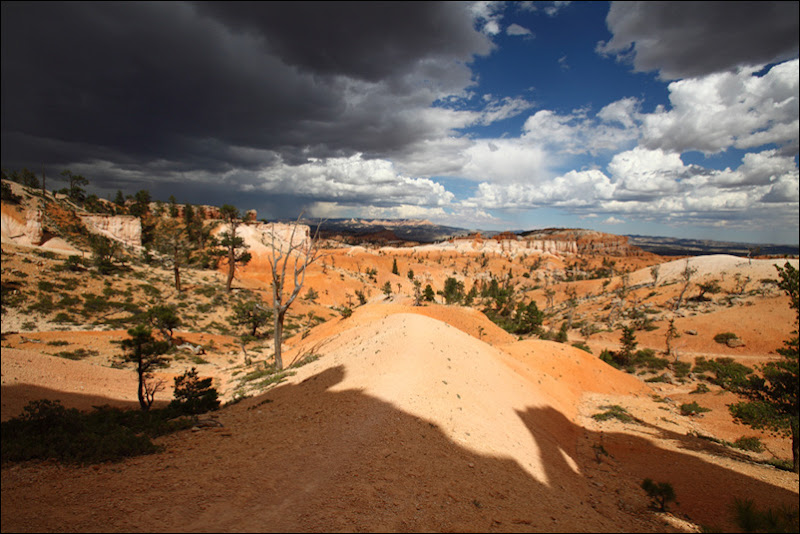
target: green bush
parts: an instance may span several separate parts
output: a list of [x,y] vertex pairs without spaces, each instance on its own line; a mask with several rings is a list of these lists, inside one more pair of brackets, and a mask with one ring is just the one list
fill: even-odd
[[181,413],[192,414],[199,414],[218,409],[220,404],[217,390],[212,386],[213,378],[199,378],[195,367],[174,378],[174,395],[175,399],[171,402],[170,407]]
[[680,410],[682,415],[688,416],[711,411],[711,409],[700,406],[696,401],[691,403],[685,403],[680,406]]
[[692,365],[688,362],[682,362],[676,361],[671,364],[671,367],[676,377],[680,379],[684,378],[688,376],[691,370]]
[[714,341],[721,344],[726,344],[730,340],[739,338],[735,333],[727,332],[723,333],[719,333],[714,336]]
[[574,347],[583,350],[587,353],[592,354],[591,350],[585,343],[581,342],[573,342],[572,345]]
[[745,437],[743,436],[734,441],[733,444],[734,447],[739,449],[744,450],[755,452],[764,452],[764,445],[758,437]]
[[607,405],[599,407],[607,411],[592,415],[592,418],[598,421],[605,421],[613,418],[628,423],[637,422],[637,419],[632,416],[622,407],[618,405]]
[[736,362],[731,358],[717,358],[713,361],[709,361],[702,357],[697,357],[693,372],[697,374],[709,371],[715,373],[715,378],[710,381],[726,389],[733,389],[747,381],[747,376],[753,372],[752,368]]
[[99,351],[89,349],[79,348],[73,351],[61,351],[55,354],[56,356],[72,360],[80,360],[86,357],[100,355]]
[[646,379],[645,382],[652,383],[669,383],[671,382],[669,378],[666,374],[662,373],[661,375],[656,376]]
[[156,452],[159,448],[151,442],[151,438],[191,426],[189,421],[170,421],[175,415],[171,410],[122,410],[108,406],[98,407],[92,412],[86,413],[63,407],[59,401],[39,400],[28,403],[20,416],[1,423],[2,427],[2,463],[39,459],[54,459],[68,463],[88,464],[119,460],[129,457]]

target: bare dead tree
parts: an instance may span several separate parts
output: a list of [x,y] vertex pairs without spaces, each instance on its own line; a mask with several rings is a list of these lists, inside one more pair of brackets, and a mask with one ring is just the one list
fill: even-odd
[[689,261],[687,258],[684,270],[681,276],[684,282],[684,285],[679,295],[678,296],[674,306],[673,311],[678,311],[681,305],[683,298],[693,276],[697,272],[697,268],[691,267],[689,265]]
[[[262,242],[271,249],[271,256],[269,260],[271,272],[273,295],[274,342],[275,346],[274,356],[276,368],[280,370],[283,366],[282,357],[282,348],[283,326],[286,313],[302,289],[307,268],[321,257],[319,249],[319,230],[322,224],[319,223],[313,236],[297,236],[301,214],[292,227],[288,243],[276,239],[276,234],[274,224],[269,244],[262,237]],[[293,285],[290,293],[287,281],[287,270],[291,262],[292,280]]]
[[656,264],[650,267],[650,273],[652,277],[653,281],[652,283],[652,287],[656,287],[658,284],[658,279],[660,268],[660,264]]

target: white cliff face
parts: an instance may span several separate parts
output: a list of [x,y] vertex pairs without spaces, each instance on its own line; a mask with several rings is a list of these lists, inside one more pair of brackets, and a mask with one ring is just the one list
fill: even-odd
[[138,217],[127,215],[96,215],[81,215],[81,219],[90,232],[106,236],[115,240],[120,241],[127,246],[141,247],[142,230],[141,221]]

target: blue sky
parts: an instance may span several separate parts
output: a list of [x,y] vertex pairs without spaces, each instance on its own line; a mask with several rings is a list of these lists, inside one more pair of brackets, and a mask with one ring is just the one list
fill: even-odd
[[588,228],[609,232],[768,243],[798,243],[798,3],[640,2],[474,2],[273,4],[220,2],[4,4],[2,22],[2,166],[8,169],[46,165],[50,177],[67,168],[90,179],[90,189],[102,196],[147,189],[163,201],[172,193],[182,202],[223,204],[258,210],[260,218],[294,217],[301,211],[316,217],[415,218],[472,229],[530,229],[556,226]]

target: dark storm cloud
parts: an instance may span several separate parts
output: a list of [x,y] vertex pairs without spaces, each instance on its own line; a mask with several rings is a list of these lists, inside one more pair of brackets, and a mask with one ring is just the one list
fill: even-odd
[[659,70],[662,78],[669,79],[693,77],[731,69],[744,65],[759,65],[795,57],[798,53],[799,2],[616,2],[612,3],[606,21],[613,38],[607,43],[600,42],[597,51],[632,60],[637,71]]
[[197,3],[200,13],[207,14],[236,30],[248,31],[263,39],[265,47],[288,63],[312,72],[333,75],[343,75],[375,82],[414,69],[419,61],[429,57],[432,52],[442,57],[463,59],[478,51],[485,53],[489,51],[489,42],[473,30],[471,17],[467,10],[448,4],[420,2],[312,2],[299,5],[295,2],[242,2],[226,1]]
[[279,159],[295,164],[309,157],[348,156],[355,152],[384,154],[403,149],[406,145],[441,134],[442,125],[419,120],[414,111],[422,112],[443,92],[462,90],[469,81],[469,70],[462,65],[477,53],[488,53],[492,44],[474,29],[463,4],[404,3],[400,4],[209,3],[2,3],[2,165],[13,167],[43,163],[62,164],[100,160],[144,168],[161,159],[170,162],[171,170],[226,172],[236,168],[258,169]]

